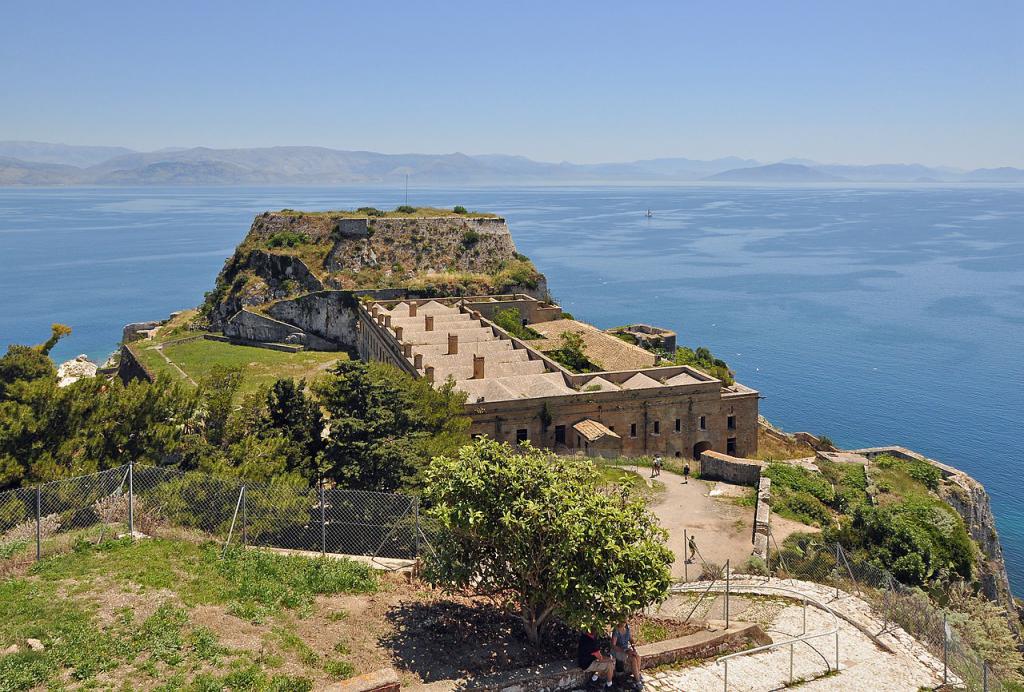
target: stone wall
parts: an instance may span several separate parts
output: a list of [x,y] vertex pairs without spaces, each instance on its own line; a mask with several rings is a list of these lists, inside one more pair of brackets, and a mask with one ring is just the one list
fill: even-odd
[[121,345],[119,364],[117,372],[118,377],[126,384],[133,380],[141,380],[154,381],[155,377],[138,357],[134,350],[134,347],[126,343]]
[[318,336],[335,344],[335,348],[355,348],[358,340],[356,307],[358,302],[349,291],[318,291],[292,299],[280,301],[267,307],[266,312],[270,317],[292,325],[306,333]]
[[333,272],[378,269],[389,271],[398,266],[409,272],[441,272],[453,267],[463,272],[494,272],[503,260],[513,259],[516,248],[504,218],[447,217],[403,218],[369,218],[367,235],[362,237],[337,235],[325,261],[326,271]]
[[[707,659],[729,652],[751,647],[771,644],[773,640],[757,625],[739,622],[727,629],[705,630],[686,636],[643,645],[637,647],[643,670],[680,662]],[[469,682],[458,688],[476,692],[553,692],[557,690],[576,690],[587,688],[587,674],[576,666],[575,662],[566,660],[487,676]]]
[[713,451],[706,451],[701,454],[701,478],[708,480],[717,480],[735,484],[757,487],[760,480],[761,469],[766,465],[760,461],[735,457]]
[[752,555],[766,562],[768,558],[771,511],[771,479],[767,477],[759,477],[758,488],[756,497],[755,518],[753,528],[753,547]]
[[311,349],[328,351],[339,350],[339,345],[313,334],[309,334],[294,326],[247,310],[242,310],[232,317],[224,326],[224,335],[232,339],[251,342],[262,342],[298,344]]

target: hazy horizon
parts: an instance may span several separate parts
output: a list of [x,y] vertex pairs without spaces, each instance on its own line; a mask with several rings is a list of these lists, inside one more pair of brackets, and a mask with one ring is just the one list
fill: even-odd
[[461,2],[429,7],[400,1],[386,6],[252,3],[242,12],[232,5],[184,1],[170,6],[111,1],[97,6],[67,2],[11,5],[0,28],[0,55],[11,68],[0,74],[0,87],[10,97],[0,116],[0,139],[124,146],[145,152],[171,147],[251,148],[297,144],[353,151],[506,153],[546,162],[594,163],[683,157],[704,160],[733,156],[771,162],[795,158],[850,165],[903,162],[968,169],[1024,165],[1024,45],[1019,40],[1024,4],[986,0],[968,5],[953,2],[859,3],[854,6],[803,2],[707,6],[655,3],[628,14],[612,3],[529,3],[497,7]]

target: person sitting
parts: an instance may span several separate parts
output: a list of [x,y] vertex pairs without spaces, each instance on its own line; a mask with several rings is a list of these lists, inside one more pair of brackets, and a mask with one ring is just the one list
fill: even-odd
[[613,629],[611,639],[611,649],[613,657],[622,663],[625,669],[630,673],[637,684],[643,687],[643,677],[641,671],[641,659],[636,649],[628,622],[624,619]]
[[596,682],[603,677],[606,681],[605,686],[610,688],[613,684],[613,680],[615,669],[615,663],[612,658],[603,654],[598,639],[596,631],[592,630],[581,632],[578,642],[577,661],[579,667],[591,674],[591,681]]

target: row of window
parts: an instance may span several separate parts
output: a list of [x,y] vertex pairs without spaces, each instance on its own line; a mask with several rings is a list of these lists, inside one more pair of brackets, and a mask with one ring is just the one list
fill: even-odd
[[[559,425],[555,427],[555,444],[565,444],[566,434],[566,426]],[[523,428],[516,431],[516,442],[525,442],[528,438],[528,429]],[[727,417],[727,430],[736,430],[736,417],[732,415]],[[698,429],[701,431],[707,431],[706,416],[700,416]],[[637,438],[637,423],[630,423],[630,438]],[[653,421],[653,435],[660,435],[660,421]],[[682,431],[682,422],[680,418],[675,418],[675,432],[678,433]],[[613,433],[615,430],[614,426],[608,426]]]

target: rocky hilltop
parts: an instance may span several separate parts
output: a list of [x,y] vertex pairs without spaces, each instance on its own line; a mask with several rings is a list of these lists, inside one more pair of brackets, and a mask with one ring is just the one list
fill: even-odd
[[394,288],[409,288],[427,296],[518,292],[546,298],[546,280],[526,257],[518,253],[505,220],[493,215],[435,209],[403,207],[392,213],[365,207],[356,211],[304,212],[289,210],[266,212],[256,217],[249,231],[218,276],[214,290],[207,294],[204,309],[214,327],[220,327],[243,308],[266,309],[276,302],[319,291]]

